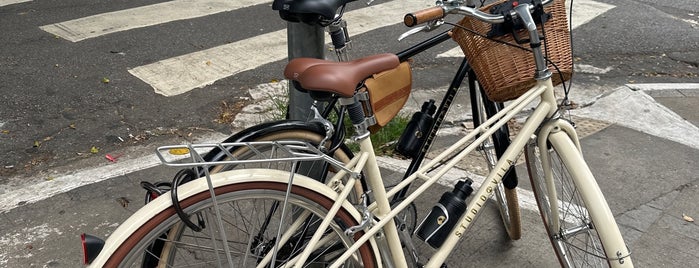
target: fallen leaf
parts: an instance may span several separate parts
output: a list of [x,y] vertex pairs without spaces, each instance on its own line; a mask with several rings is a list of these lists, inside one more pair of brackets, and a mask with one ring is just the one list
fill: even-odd
[[41,142],[37,141],[34,141],[33,147],[37,147],[37,148],[41,146]]
[[97,147],[93,146],[92,148],[91,146],[90,153],[95,154],[99,152],[99,149]]
[[212,64],[212,62],[210,61],[206,61],[206,63],[205,63],[207,66],[211,66]]
[[683,215],[682,215],[684,220],[688,222],[694,222],[694,219],[691,217],[683,213]]
[[54,180],[54,177],[48,176],[50,177],[45,178],[46,181],[50,181]]
[[45,141],[49,141],[53,139],[53,137],[49,136],[47,137],[46,137],[42,140]]
[[128,198],[124,197],[120,197],[115,200],[122,206],[122,207],[127,208],[130,202],[130,200]]
[[8,134],[11,132],[8,130],[3,130],[1,131],[0,132],[0,133],[4,134]]
[[73,123],[72,122],[69,126],[69,128],[74,129],[76,129],[76,125]]
[[110,81],[107,77],[103,77],[101,81],[101,82],[106,84],[110,82]]

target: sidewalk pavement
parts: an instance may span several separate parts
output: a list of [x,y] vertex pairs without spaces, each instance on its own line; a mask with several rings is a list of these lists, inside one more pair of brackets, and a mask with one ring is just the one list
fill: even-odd
[[[699,218],[699,176],[695,171],[699,153],[697,142],[699,118],[695,108],[699,103],[699,85],[694,84],[688,87],[658,90],[658,85],[645,88],[633,85],[606,91],[590,92],[574,115],[578,119],[585,156],[597,178],[632,251],[632,256],[637,267],[699,267],[699,226],[687,217]],[[0,267],[78,267],[81,259],[79,237],[82,232],[104,237],[142,205],[143,192],[137,184],[142,180],[154,181],[170,179],[176,170],[158,166],[126,174],[88,185],[38,201],[24,204],[0,214]],[[523,238],[517,241],[507,241],[495,206],[488,206],[447,263],[452,267],[555,267],[556,263],[533,203],[528,198],[526,171],[520,166],[518,172],[522,178],[520,194],[523,200]],[[421,199],[417,204],[418,222],[444,191],[450,190],[450,186],[437,186],[428,192],[429,199]],[[399,179],[401,166],[405,166],[405,161],[381,158],[388,181]],[[450,145],[458,136],[461,127],[459,117],[454,117],[452,131],[444,132],[437,141],[436,147]],[[470,118],[470,109],[466,103],[459,103],[464,112],[456,114]],[[457,170],[448,176],[452,180],[471,175]],[[472,173],[483,173],[477,167],[465,163],[463,168]],[[429,252],[429,248],[415,238],[423,252]],[[415,97],[432,94],[418,91]],[[638,121],[651,123],[640,128]]]

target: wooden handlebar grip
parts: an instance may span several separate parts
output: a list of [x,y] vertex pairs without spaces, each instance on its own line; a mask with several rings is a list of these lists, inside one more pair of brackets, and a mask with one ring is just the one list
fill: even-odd
[[424,23],[428,21],[439,19],[444,17],[444,9],[438,5],[434,7],[430,8],[411,13],[406,14],[404,17],[404,24],[409,27],[412,27]]

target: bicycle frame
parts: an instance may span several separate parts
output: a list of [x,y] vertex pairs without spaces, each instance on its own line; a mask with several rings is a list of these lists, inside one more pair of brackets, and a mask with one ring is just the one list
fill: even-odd
[[[380,191],[373,192],[376,202],[368,208],[381,220],[374,225],[339,261],[343,261],[343,257],[349,257],[352,251],[356,249],[384,227],[389,227],[388,222],[402,210],[421,195],[450,169],[474,150],[500,127],[504,125],[531,102],[540,97],[541,101],[503,155],[478,191],[473,194],[466,213],[457,221],[457,225],[444,243],[432,257],[425,267],[439,267],[454,248],[459,239],[467,229],[472,221],[477,217],[485,203],[494,193],[494,189],[501,180],[510,165],[514,163],[528,141],[544,121],[554,115],[557,110],[557,104],[554,96],[551,81],[547,79],[538,83],[537,85],[466,136],[461,139],[393,188],[384,194]],[[426,181],[391,210],[386,210],[389,198],[406,187],[418,178]],[[384,189],[381,175],[378,171],[378,165],[375,161],[371,161],[365,165],[366,178],[372,189]],[[396,239],[391,239],[390,230],[385,230],[390,252],[402,254],[400,241]],[[360,141],[362,154],[366,152],[373,155],[370,138]],[[425,174],[455,152],[459,153],[437,170],[432,176]],[[396,267],[402,267],[406,264],[398,263]],[[398,261],[406,259],[401,257]]]
[[[472,196],[466,213],[457,221],[457,225],[440,248],[431,256],[425,267],[439,267],[453,250],[459,240],[468,229],[471,223],[477,218],[486,202],[493,195],[495,187],[500,183],[508,168],[513,165],[527,144],[532,140],[536,140],[538,145],[545,150],[547,141],[555,142],[562,139],[571,139],[576,147],[559,152],[562,158],[566,158],[571,154],[579,154],[578,160],[582,161],[581,152],[577,135],[568,121],[554,118],[558,108],[550,78],[538,81],[536,86],[531,89],[473,131],[450,147],[403,181],[387,192],[383,191],[384,186],[369,138],[360,141],[361,151],[359,155],[368,156],[358,161],[356,165],[364,165],[367,181],[373,191],[375,201],[368,208],[379,220],[342,256],[330,267],[337,267],[364,243],[374,238],[377,233],[384,232],[388,246],[386,250],[392,254],[395,267],[405,267],[406,265],[398,235],[392,219],[420,196],[450,169],[474,150],[500,127],[504,125],[518,113],[538,98],[540,101],[506,151],[496,164],[495,168],[486,178],[483,184]],[[407,196],[391,210],[388,199],[405,188],[417,179],[426,181]],[[425,174],[456,151],[458,154],[437,170],[433,176]],[[571,172],[579,173],[580,178],[592,178],[588,170],[571,169]],[[624,244],[611,246],[607,251],[614,252],[625,248]],[[600,234],[606,233],[604,224],[598,224]],[[552,211],[557,211],[557,202],[551,202]],[[552,186],[551,175],[549,170],[547,185]],[[346,200],[337,200],[340,204]],[[353,165],[346,168],[352,169]]]

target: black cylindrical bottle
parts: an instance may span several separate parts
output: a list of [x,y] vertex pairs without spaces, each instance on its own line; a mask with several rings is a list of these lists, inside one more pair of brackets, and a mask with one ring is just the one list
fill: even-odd
[[420,147],[426,138],[434,121],[433,117],[436,107],[434,104],[435,100],[429,100],[428,102],[424,102],[420,111],[414,114],[406,127],[406,130],[401,135],[396,146],[396,151],[407,157],[414,158],[418,153]]
[[431,246],[438,249],[443,243],[459,219],[466,210],[467,206],[465,202],[467,198],[473,191],[471,178],[466,180],[458,182],[452,192],[447,192],[442,195],[438,203],[434,206],[429,214],[417,228],[416,235]]

